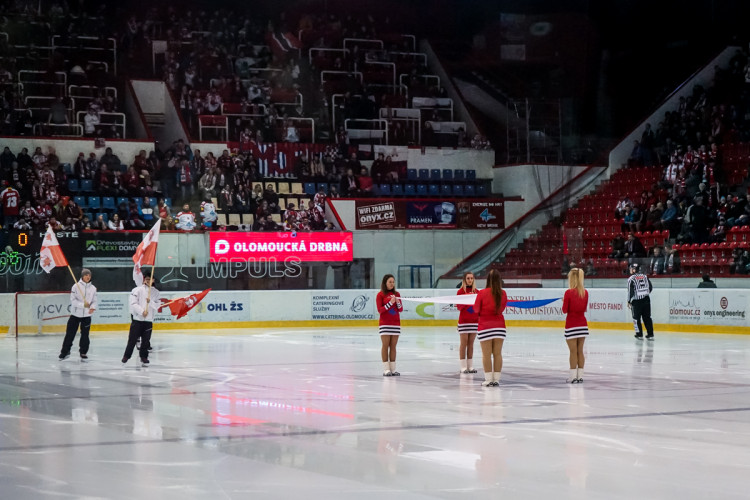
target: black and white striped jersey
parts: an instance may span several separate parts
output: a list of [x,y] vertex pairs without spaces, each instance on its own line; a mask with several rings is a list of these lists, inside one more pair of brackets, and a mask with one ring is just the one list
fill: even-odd
[[631,301],[641,299],[648,297],[653,288],[649,278],[645,274],[637,273],[630,276],[628,280],[628,302],[633,302]]

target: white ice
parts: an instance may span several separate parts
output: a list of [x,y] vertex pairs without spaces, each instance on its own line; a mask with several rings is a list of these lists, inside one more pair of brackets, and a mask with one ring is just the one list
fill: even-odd
[[34,336],[0,339],[0,499],[96,498],[117,499],[339,499],[494,499],[541,498],[564,499],[745,499],[750,495],[750,336],[658,332],[655,342],[636,341],[625,325],[622,331],[593,331],[586,343],[587,359],[584,385],[566,385],[567,351],[560,329],[510,328],[504,351],[503,379],[500,388],[482,388],[481,351],[475,344],[476,375],[458,375],[458,336],[453,328],[404,327],[398,347],[398,377],[383,378],[377,328],[280,329],[189,332],[155,330],[150,368],[120,364],[126,333],[93,333],[89,362],[80,363],[75,348],[70,359],[58,362],[61,336]]

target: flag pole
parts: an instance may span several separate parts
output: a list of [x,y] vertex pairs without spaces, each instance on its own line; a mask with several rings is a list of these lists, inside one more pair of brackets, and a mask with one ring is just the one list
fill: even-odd
[[68,268],[76,286],[81,294],[82,298],[83,298],[84,306],[85,307],[87,306],[85,294],[80,286],[79,282],[76,278],[75,275],[72,270],[71,266],[68,264],[67,268]]

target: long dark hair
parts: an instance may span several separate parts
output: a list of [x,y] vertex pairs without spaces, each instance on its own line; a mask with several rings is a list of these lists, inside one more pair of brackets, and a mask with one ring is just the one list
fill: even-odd
[[[383,278],[381,284],[381,291],[384,295],[385,294],[389,293],[389,290],[387,290],[387,282],[390,278],[394,278],[396,277],[391,274],[386,274]],[[394,285],[394,289],[392,291],[395,295],[396,291],[395,284]]]
[[487,277],[487,288],[489,288],[495,304],[495,313],[496,315],[499,311],[502,299],[502,281],[500,275],[498,271],[494,269],[491,269]]

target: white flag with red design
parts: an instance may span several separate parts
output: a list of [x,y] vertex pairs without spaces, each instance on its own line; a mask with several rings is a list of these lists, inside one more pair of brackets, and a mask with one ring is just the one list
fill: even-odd
[[68,266],[68,263],[61,249],[55,234],[49,225],[43,240],[40,252],[40,266],[46,273],[50,273],[53,268],[63,266]]
[[155,257],[157,248],[160,229],[160,219],[157,219],[154,225],[143,240],[138,246],[136,252],[133,257],[134,266],[133,273],[133,279],[137,286],[142,285],[144,277],[141,271],[141,266],[155,265]]

